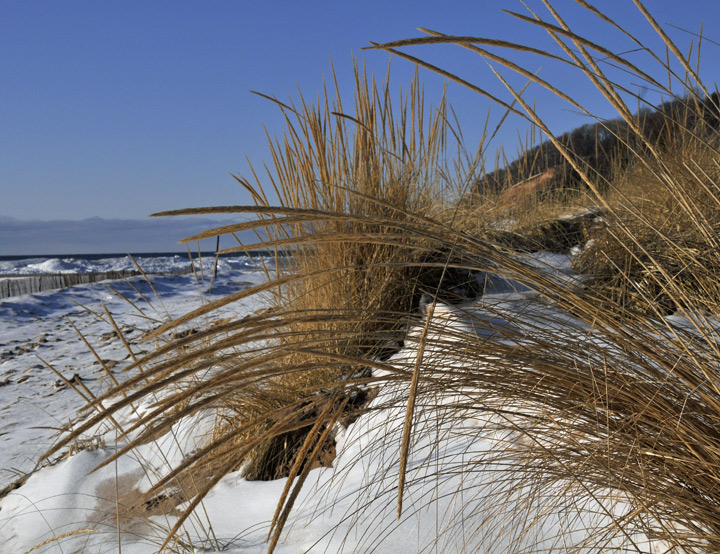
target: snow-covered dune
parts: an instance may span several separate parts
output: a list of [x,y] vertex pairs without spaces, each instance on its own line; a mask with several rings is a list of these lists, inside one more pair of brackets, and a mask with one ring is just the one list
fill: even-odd
[[[474,411],[458,417],[458,389],[441,396],[419,397],[401,517],[396,517],[400,446],[408,392],[404,386],[387,384],[373,401],[372,410],[336,436],[338,453],[333,467],[314,470],[300,493],[276,552],[464,552],[545,551],[583,543],[588,529],[609,524],[608,512],[623,510],[622,498],[609,503],[575,492],[558,505],[566,491],[547,490],[545,495],[529,497],[528,475],[507,452],[515,437],[490,430],[491,416]],[[105,379],[121,379],[130,356],[106,320],[104,304],[139,352],[150,347],[139,341],[143,333],[169,318],[181,315],[220,292],[228,292],[262,282],[261,271],[221,272],[214,294],[199,287],[192,276],[169,276],[152,279],[160,298],[139,278],[132,281],[138,290],[120,282],[113,285],[127,300],[100,283],[0,301],[0,468],[0,487],[34,468],[34,461],[51,445],[58,429],[73,421],[83,401],[47,365],[69,380],[75,376],[90,390],[100,390]],[[0,501],[0,552],[89,552],[155,553],[178,516],[174,510],[164,516],[149,510],[143,517],[119,516],[120,509],[205,442],[211,430],[213,414],[181,421],[168,435],[94,472],[94,468],[115,452],[114,431],[97,430],[94,439],[72,449],[63,458],[38,471]],[[260,553],[266,551],[268,528],[286,480],[248,482],[237,471],[222,478],[187,524],[178,552]],[[433,313],[436,333],[460,344],[480,333],[467,316],[484,319],[483,332],[522,333],[498,315],[504,311],[524,311],[534,295],[511,283],[497,283],[490,295],[462,310],[439,304]],[[410,330],[405,347],[387,363],[412,365],[417,357],[418,328]],[[218,316],[239,317],[259,307],[252,301],[226,307]],[[605,541],[607,551],[622,551],[630,538],[618,534]],[[630,537],[648,551],[662,551],[663,545],[652,545],[644,537]],[[492,371],[493,359],[473,359],[477,371]],[[76,334],[73,326],[83,333],[105,366],[101,365]],[[135,416],[128,411],[116,415],[126,422]],[[449,355],[445,352],[427,351],[426,356]],[[441,363],[459,363],[452,354]],[[574,332],[573,322],[568,321],[566,332]]]

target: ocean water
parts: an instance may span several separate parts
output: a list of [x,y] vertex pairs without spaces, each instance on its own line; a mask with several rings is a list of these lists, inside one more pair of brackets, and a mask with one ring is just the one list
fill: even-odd
[[[193,263],[199,271],[199,265],[202,261],[203,271],[212,271],[216,263],[215,252],[207,252],[200,255],[193,254],[192,261],[187,253],[161,253],[129,255],[112,253],[106,254],[35,256],[0,256],[0,277],[5,276],[93,273],[115,272],[138,269],[132,259],[147,273],[179,272],[190,269]],[[273,259],[265,252],[251,252],[249,256],[243,253],[223,254],[218,257],[217,262],[218,271],[245,270],[256,268],[261,259],[266,264]]]

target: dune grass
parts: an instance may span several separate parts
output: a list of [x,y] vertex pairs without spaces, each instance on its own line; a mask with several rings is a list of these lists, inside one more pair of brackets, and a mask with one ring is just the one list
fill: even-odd
[[[239,321],[224,322],[159,348],[135,364],[142,372],[89,403],[95,408],[114,398],[114,403],[76,428],[57,448],[131,403],[163,393],[124,438],[130,439],[119,455],[158,435],[182,418],[211,409],[219,415],[214,438],[154,486],[151,496],[192,476],[195,488],[182,497],[189,504],[168,535],[168,545],[207,492],[228,472],[241,468],[250,479],[288,477],[269,536],[269,551],[275,547],[298,494],[313,467],[330,463],[334,429],[363,413],[374,388],[400,384],[405,392],[394,400],[403,407],[401,443],[376,447],[398,449],[397,511],[402,518],[404,490],[409,486],[406,464],[420,407],[425,418],[462,421],[470,411],[488,419],[487,427],[512,438],[489,455],[461,467],[444,466],[443,471],[483,472],[492,463],[511,460],[517,476],[495,490],[493,501],[481,502],[472,522],[457,523],[477,536],[502,534],[512,495],[526,494],[529,528],[560,510],[570,518],[581,503],[592,501],[602,518],[581,536],[561,537],[550,550],[644,551],[639,534],[663,543],[668,551],[707,552],[720,551],[720,353],[715,316],[720,312],[717,278],[720,193],[718,186],[717,126],[696,123],[700,104],[718,110],[694,68],[638,1],[636,5],[665,42],[674,63],[648,50],[649,62],[663,66],[677,93],[619,54],[574,34],[548,2],[551,20],[518,15],[519,24],[542,26],[557,45],[558,53],[474,37],[454,37],[428,31],[428,37],[376,46],[428,67],[422,60],[397,49],[441,42],[454,43],[526,77],[582,108],[557,88],[503,57],[502,49],[519,50],[543,57],[564,56],[599,89],[625,124],[618,138],[633,155],[613,172],[601,172],[549,132],[540,115],[508,84],[511,102],[498,100],[505,109],[521,112],[548,136],[584,190],[579,195],[532,206],[523,221],[588,204],[601,208],[603,224],[587,233],[592,240],[575,261],[588,279],[561,279],[497,238],[497,223],[508,217],[488,198],[458,204],[452,184],[475,178],[447,170],[448,112],[443,101],[428,116],[418,82],[394,109],[387,82],[379,86],[356,68],[356,99],[350,116],[335,91],[316,104],[289,105],[276,101],[287,118],[286,135],[272,142],[274,172],[239,182],[254,195],[255,205],[195,209],[163,214],[217,213],[254,214],[257,219],[206,232],[202,237],[254,228],[262,231],[259,246],[277,251],[276,265],[267,268],[268,284],[220,300],[158,330],[156,336],[228,303],[253,295],[264,295],[268,309]],[[486,303],[466,315],[477,329],[490,324],[478,311],[504,318],[509,331],[453,335],[433,329],[435,301],[448,291],[448,281],[475,272],[490,272],[524,284],[537,293],[535,308],[509,313]],[[603,73],[596,56],[603,56],[682,105],[683,111],[661,114],[670,135],[649,134],[627,104],[627,92]],[[508,551],[536,550],[522,533],[496,543]],[[412,359],[389,359],[402,342],[417,353]],[[619,27],[590,5],[579,1],[599,23]],[[460,394],[463,402],[434,411],[439,399]],[[484,94],[484,90],[455,75],[441,73]],[[268,185],[280,200],[272,206],[263,190]],[[418,308],[423,293],[425,318]]]
[[[452,253],[453,243],[431,216],[448,211],[449,201],[457,197],[456,175],[449,173],[450,124],[444,99],[429,109],[417,78],[397,105],[391,100],[388,78],[380,85],[356,66],[355,102],[348,114],[336,89],[316,104],[289,105],[273,99],[286,117],[287,127],[284,137],[270,141],[274,165],[266,177],[279,202],[271,206],[258,182],[236,178],[254,196],[255,206],[183,210],[178,213],[215,213],[256,214],[255,220],[212,230],[187,240],[257,228],[259,244],[237,246],[240,251],[262,248],[275,252],[275,263],[265,266],[268,283],[214,302],[158,329],[149,339],[171,335],[176,328],[233,301],[257,294],[267,308],[240,321],[223,321],[197,333],[182,335],[134,363],[138,374],[90,402],[93,409],[112,398],[123,398],[73,430],[73,438],[116,412],[146,398],[154,405],[135,425],[123,430],[123,439],[130,441],[117,456],[166,432],[176,421],[211,409],[217,412],[216,430],[210,443],[157,483],[146,498],[151,500],[169,486],[181,489],[177,502],[191,502],[168,536],[169,542],[208,491],[227,473],[241,468],[248,479],[291,478],[278,507],[293,505],[290,485],[300,486],[312,468],[332,463],[335,423],[348,425],[373,395],[372,369],[399,349],[405,329],[423,294],[435,294],[445,278],[453,277],[453,287],[478,287],[475,278],[464,284],[451,265],[467,265]],[[288,512],[279,510],[273,536],[276,541]],[[446,286],[444,294],[455,294]]]
[[[497,355],[519,363],[502,366],[502,381],[474,382],[475,387],[504,400],[517,399],[543,407],[542,418],[517,416],[512,423],[533,440],[528,449],[534,464],[532,473],[541,483],[577,483],[589,495],[611,494],[629,504],[622,517],[613,516],[615,528],[630,537],[635,529],[682,551],[716,551],[718,547],[718,434],[714,427],[718,417],[717,331],[714,315],[718,313],[716,260],[717,244],[717,126],[687,123],[701,121],[701,107],[716,113],[719,107],[700,80],[690,59],[683,56],[640,2],[634,2],[657,32],[684,71],[679,77],[665,60],[649,51],[651,61],[660,64],[680,91],[675,93],[618,55],[572,33],[548,2],[544,2],[552,16],[550,21],[518,15],[526,23],[543,27],[578,68],[597,86],[632,131],[633,163],[601,188],[591,167],[548,133],[553,143],[580,177],[596,203],[605,209],[605,226],[577,263],[589,272],[607,270],[583,286],[538,281],[537,275],[522,274],[538,291],[593,330],[580,340],[537,327],[529,337],[529,349],[498,348]],[[622,99],[625,92],[604,74],[591,51],[605,55],[649,85],[678,100],[681,110],[664,114],[660,122],[670,133],[649,135]],[[524,107],[528,117],[547,132],[540,115],[508,84],[509,93]],[[487,41],[443,36],[443,41],[472,47]],[[676,311],[690,324],[682,328],[663,316]],[[577,2],[601,20],[619,28],[617,24],[584,2]],[[422,38],[381,46],[387,50],[422,43]],[[547,498],[561,508],[565,498]]]

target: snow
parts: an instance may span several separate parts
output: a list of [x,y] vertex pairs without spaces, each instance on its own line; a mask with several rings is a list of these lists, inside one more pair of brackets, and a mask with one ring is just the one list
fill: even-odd
[[[135,353],[146,351],[153,345],[139,343],[143,333],[172,318],[178,317],[209,299],[216,299],[221,293],[234,292],[258,283],[264,277],[260,271],[247,271],[240,276],[228,271],[220,273],[209,294],[200,289],[192,275],[174,276],[155,276],[151,282],[160,299],[142,277],[131,278],[128,282],[118,281],[81,286],[0,300],[0,406],[0,488],[10,483],[18,475],[32,470],[38,457],[51,446],[58,429],[75,419],[77,409],[83,405],[82,399],[72,390],[64,386],[61,380],[46,364],[50,365],[69,380],[77,374],[92,391],[101,389],[110,376],[80,339],[75,329],[84,335],[116,379],[126,378],[121,369],[129,364],[130,356],[121,341],[115,336],[102,307],[106,306],[120,328],[124,331]],[[249,305],[240,303],[235,310],[247,310]]]
[[[499,552],[526,548],[541,551],[568,543],[581,544],[586,527],[607,522],[597,502],[577,492],[567,495],[567,504],[546,515],[543,498],[527,499],[527,474],[506,460],[503,446],[520,438],[492,431],[492,416],[470,411],[464,419],[442,417],[444,408],[456,404],[460,391],[418,400],[401,518],[396,518],[399,453],[408,392],[405,385],[384,384],[369,411],[336,437],[338,454],[333,467],[313,470],[300,493],[276,550],[280,553],[316,552]],[[56,383],[58,378],[40,358],[68,378],[77,373],[90,389],[98,390],[109,376],[78,337],[68,320],[86,337],[101,359],[116,362],[109,370],[116,379],[123,379],[130,357],[107,323],[103,303],[129,337],[136,352],[151,347],[138,341],[142,334],[218,295],[263,282],[261,271],[235,268],[221,273],[212,293],[198,286],[191,275],[152,278],[161,299],[139,278],[131,280],[140,292],[125,283],[99,284],[0,300],[0,381],[7,383],[0,390],[0,488],[20,473],[32,470],[36,459],[52,444],[58,428],[74,420],[82,401],[75,392]],[[169,434],[93,472],[116,451],[112,429],[96,430],[95,441],[80,445],[52,464],[34,472],[22,486],[0,500],[0,551],[50,553],[91,552],[155,553],[178,516],[170,514],[116,520],[117,506],[148,488],[204,442],[211,431],[213,413],[180,421]],[[176,545],[180,552],[260,553],[267,551],[269,524],[286,481],[248,482],[237,471],[222,478],[185,526],[187,547]],[[433,312],[433,332],[458,342],[497,331],[507,338],[523,332],[501,316],[522,311],[540,319],[547,313],[527,311],[535,295],[517,283],[496,279],[483,300],[462,309],[438,304]],[[410,330],[405,348],[388,361],[400,367],[411,367],[417,357],[418,327]],[[219,316],[239,317],[260,307],[257,300],[246,300],[223,308]],[[555,256],[539,260],[561,274],[568,275],[568,259]],[[477,371],[491,371],[496,359],[474,359]],[[568,319],[562,331],[570,333],[582,326]],[[123,421],[133,420],[129,409],[115,415]],[[469,363],[451,355],[444,364]],[[612,508],[622,514],[622,498]],[[482,330],[469,317],[483,319]],[[548,490],[547,498],[558,498],[557,491]],[[429,350],[425,356],[449,355]],[[623,545],[610,540],[608,550]],[[661,552],[664,545],[646,545]]]

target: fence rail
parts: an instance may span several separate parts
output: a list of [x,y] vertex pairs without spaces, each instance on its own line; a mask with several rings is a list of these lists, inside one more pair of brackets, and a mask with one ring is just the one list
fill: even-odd
[[[0,275],[0,298],[5,298],[28,294],[32,294],[48,290],[61,289],[77,285],[93,283],[106,280],[118,280],[141,275],[137,270],[116,271],[87,273],[34,274],[13,275],[4,277]],[[179,275],[191,273],[192,269],[189,265],[186,269],[163,272],[154,272],[153,275]]]

